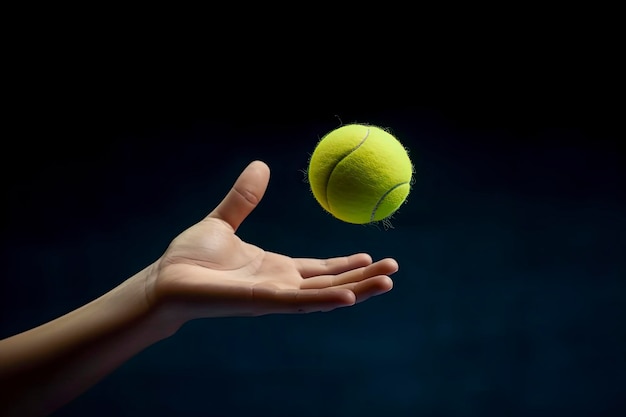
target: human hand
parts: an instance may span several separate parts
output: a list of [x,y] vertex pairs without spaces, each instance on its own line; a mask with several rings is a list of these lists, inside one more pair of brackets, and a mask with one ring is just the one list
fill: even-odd
[[393,285],[390,275],[398,270],[397,261],[389,258],[373,263],[371,257],[364,253],[328,259],[293,258],[264,250],[241,240],[235,233],[240,225],[261,200],[269,182],[269,167],[262,162],[254,161],[244,170],[222,202],[204,219],[177,236],[157,263],[146,285],[147,300],[154,306],[165,309],[182,321],[204,317],[255,316],[280,313],[305,313],[330,310],[353,305],[390,290]]

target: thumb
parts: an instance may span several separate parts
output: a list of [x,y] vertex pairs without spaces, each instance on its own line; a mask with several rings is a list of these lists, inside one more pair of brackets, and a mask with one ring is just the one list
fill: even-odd
[[232,227],[233,231],[236,231],[245,218],[251,213],[261,200],[266,190],[269,181],[270,173],[270,169],[264,162],[258,161],[254,161],[245,168],[236,181],[232,188],[220,203],[206,218],[214,218],[222,220]]

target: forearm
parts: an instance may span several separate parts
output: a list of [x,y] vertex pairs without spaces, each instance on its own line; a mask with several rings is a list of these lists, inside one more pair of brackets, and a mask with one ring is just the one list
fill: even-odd
[[36,328],[0,341],[0,383],[3,398],[0,415],[36,416],[48,414],[79,395],[111,372],[125,361],[145,348],[175,332],[178,326],[149,306],[145,293],[145,281],[154,268],[148,267],[106,294],[86,305],[66,315]]

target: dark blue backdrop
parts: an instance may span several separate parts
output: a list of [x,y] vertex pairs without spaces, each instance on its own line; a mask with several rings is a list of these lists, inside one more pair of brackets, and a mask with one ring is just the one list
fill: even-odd
[[[341,99],[316,102],[313,88],[267,100],[251,91],[233,101],[183,101],[180,96],[117,94],[76,93],[71,104],[57,109],[53,95],[38,92],[45,102],[22,109],[14,151],[2,154],[14,167],[5,173],[0,336],[5,337],[52,319],[98,297],[161,255],[171,239],[207,214],[221,199],[245,165],[256,158],[266,161],[273,173],[265,199],[239,230],[240,237],[265,249],[294,256],[325,257],[367,251],[376,259],[395,256],[400,266],[393,292],[358,306],[326,314],[206,320],[188,323],[174,336],[147,349],[55,415],[60,416],[398,416],[609,416],[623,411],[626,386],[624,307],[625,300],[623,154],[618,153],[615,112],[569,96],[529,95],[521,85],[514,91],[485,90],[433,92],[429,95],[410,94],[417,102],[393,106],[386,100]],[[395,216],[392,229],[344,224],[324,213],[310,194],[302,172],[319,137],[339,124],[363,121],[390,128],[409,149],[416,168],[416,181],[408,201]]]

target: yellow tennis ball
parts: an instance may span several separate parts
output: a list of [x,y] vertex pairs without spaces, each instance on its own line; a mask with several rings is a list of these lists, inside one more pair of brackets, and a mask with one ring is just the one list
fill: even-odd
[[338,128],[325,135],[318,143],[309,161],[308,178],[314,197],[325,210],[340,220],[355,224],[364,224],[382,220],[392,215],[405,201],[410,191],[413,167],[405,148],[394,136],[379,127],[360,124],[350,124]]

